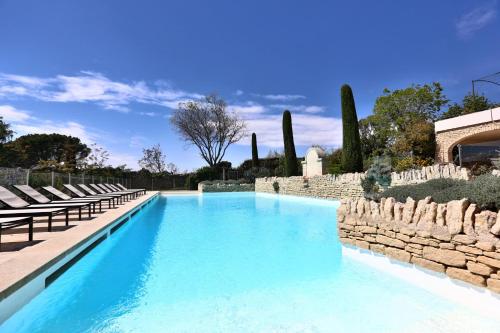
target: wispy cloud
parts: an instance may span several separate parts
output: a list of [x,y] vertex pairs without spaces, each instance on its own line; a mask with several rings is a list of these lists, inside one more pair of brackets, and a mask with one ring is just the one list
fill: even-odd
[[0,105],[0,117],[2,117],[4,121],[9,122],[23,122],[31,118],[30,112],[22,110],[19,110],[14,107],[10,105]]
[[497,16],[496,1],[494,1],[482,6],[476,8],[469,12],[462,15],[456,24],[456,28],[458,36],[462,38],[468,38],[472,37],[475,33],[483,28],[494,20]]
[[43,78],[0,73],[0,97],[7,98],[27,96],[43,101],[65,103],[71,102],[84,103],[94,103],[106,109],[129,113],[129,104],[136,103],[158,105],[174,109],[182,100],[202,98],[201,94],[188,92],[172,88],[162,80],[150,85],[143,81],[129,83],[114,81],[99,73],[87,71],[83,71],[74,76],[63,75],[47,78]]
[[306,98],[306,96],[297,94],[267,94],[263,95],[257,95],[265,99],[273,101],[292,101]]
[[[342,124],[341,119],[317,115],[305,114],[292,114],[292,119],[295,145],[308,146],[314,144],[320,144],[333,147],[340,146],[342,141]],[[279,148],[283,146],[282,128],[281,129],[282,115],[261,115],[258,117],[246,119],[248,132],[255,132],[258,137],[259,145],[275,148]],[[244,139],[238,143],[246,146],[250,144],[249,138]]]
[[322,106],[312,105],[300,105],[280,104],[273,104],[268,106],[271,107],[275,109],[286,110],[308,113],[320,113],[325,112],[326,108]]

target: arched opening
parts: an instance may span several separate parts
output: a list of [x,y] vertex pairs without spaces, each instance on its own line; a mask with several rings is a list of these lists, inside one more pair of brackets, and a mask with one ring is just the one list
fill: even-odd
[[477,167],[478,165],[491,166],[492,164],[492,159],[499,158],[500,156],[500,128],[478,133],[466,136],[457,141],[449,147],[448,152],[451,161],[457,165],[468,167]]

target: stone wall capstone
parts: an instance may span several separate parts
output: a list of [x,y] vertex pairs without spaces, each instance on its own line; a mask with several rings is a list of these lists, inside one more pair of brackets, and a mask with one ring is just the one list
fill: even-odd
[[479,211],[476,206],[466,199],[454,200],[444,204],[435,203],[428,197],[417,202],[410,198],[404,203],[396,202],[395,198],[382,198],[380,202],[370,201],[363,198],[342,200],[337,212],[338,235],[342,243],[381,253],[391,258],[445,274],[454,279],[458,279],[500,293],[500,213],[489,211]]
[[[345,173],[347,174],[333,175],[329,174],[307,178],[298,176],[294,177],[275,177],[257,178],[255,184],[255,192],[276,193],[274,183],[279,184],[279,189],[278,193],[283,194],[324,198],[338,199],[349,198],[358,198],[363,196],[363,190],[360,184],[361,180],[365,177],[365,173]],[[431,179],[446,178],[462,179],[469,180],[470,176],[469,170],[452,164],[436,165],[405,171],[400,173],[392,172],[392,186],[408,185],[421,183]]]

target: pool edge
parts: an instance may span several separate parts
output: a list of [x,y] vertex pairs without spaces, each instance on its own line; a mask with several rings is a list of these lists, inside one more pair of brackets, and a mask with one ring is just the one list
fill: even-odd
[[[57,254],[43,264],[22,275],[0,290],[0,325],[9,318],[38,294],[46,288],[46,279],[55,274],[62,268],[90,247],[96,246],[100,239],[109,237],[112,229],[129,221],[132,216],[155,200],[159,198],[159,192],[155,191],[147,194],[143,197],[138,198],[133,206],[121,207],[117,209],[108,221],[100,222],[103,224],[79,241],[75,243],[68,248]],[[53,239],[45,241],[55,243],[62,240],[59,239]],[[12,259],[2,264],[9,263]]]

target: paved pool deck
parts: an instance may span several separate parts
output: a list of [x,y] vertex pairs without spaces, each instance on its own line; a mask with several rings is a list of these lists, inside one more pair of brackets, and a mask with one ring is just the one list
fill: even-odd
[[71,214],[69,226],[65,226],[64,216],[53,217],[53,232],[47,232],[47,223],[45,219],[35,219],[34,226],[33,242],[28,242],[27,225],[10,230],[2,235],[2,245],[0,253],[0,303],[34,279],[45,273],[60,262],[66,260],[76,250],[84,246],[112,225],[125,218],[138,207],[142,206],[160,193],[157,191],[150,191],[146,194],[110,209],[103,202],[103,212],[99,214],[93,214],[91,219],[84,218],[78,222],[76,214]]

